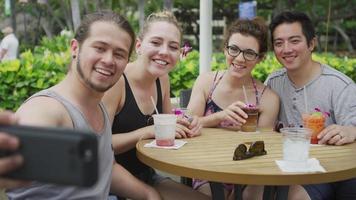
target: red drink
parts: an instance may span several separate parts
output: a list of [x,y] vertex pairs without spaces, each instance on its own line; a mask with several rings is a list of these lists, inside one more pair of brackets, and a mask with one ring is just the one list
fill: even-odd
[[159,146],[173,146],[174,144],[174,138],[172,139],[162,139],[156,140],[156,145]]
[[316,144],[318,143],[318,139],[317,137],[320,132],[324,129],[325,119],[325,118],[320,112],[320,114],[316,112],[317,113],[309,114],[303,114],[302,116],[304,127],[311,129],[312,133],[311,138],[311,144]]
[[248,115],[248,117],[246,120],[246,123],[241,126],[241,131],[246,132],[256,132],[257,130],[257,124],[258,118],[259,108],[255,106],[248,106],[241,109]]
[[160,114],[156,115],[153,115],[154,121],[154,127],[156,143],[157,146],[172,146],[174,145],[176,126],[176,122],[177,116],[173,114]]

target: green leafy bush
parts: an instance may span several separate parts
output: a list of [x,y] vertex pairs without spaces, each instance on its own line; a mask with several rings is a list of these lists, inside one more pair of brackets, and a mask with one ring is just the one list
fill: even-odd
[[[71,36],[70,34],[64,34],[52,39],[43,38],[40,46],[34,48],[34,51],[29,50],[21,54],[20,58],[17,60],[0,63],[0,109],[16,110],[26,98],[38,91],[52,86],[62,80],[65,75],[70,59],[69,43]],[[179,62],[174,70],[170,73],[170,77],[172,96],[178,96],[182,89],[192,88],[195,81],[199,73],[199,51],[193,51],[185,58]],[[351,59],[347,57],[338,57],[332,54],[314,54],[313,58],[318,61],[328,64],[333,67],[349,76],[355,81],[356,79],[356,58]],[[270,73],[280,68],[280,65],[272,53],[268,53],[263,61],[256,66],[252,73],[255,78],[264,81]],[[221,70],[226,68],[225,63],[225,57],[223,53],[213,53],[211,66],[213,70]]]
[[18,60],[4,62],[0,63],[0,109],[6,109],[15,111],[22,103],[27,98],[38,91],[52,86],[62,80],[67,70],[67,66],[70,59],[70,55],[68,46],[69,42],[69,36],[58,36],[52,40],[46,39],[42,39],[42,46],[36,47],[35,54],[30,50],[23,52]]
[[[179,92],[183,89],[192,88],[195,80],[199,73],[199,54],[197,51],[193,51],[177,65],[177,66],[170,74],[171,88],[171,92],[173,96],[179,96]],[[356,58],[338,57],[333,54],[329,53],[327,54],[323,53],[323,54],[314,53],[312,58],[318,61],[327,64],[342,72],[351,78],[356,82]],[[271,51],[266,56],[264,60],[258,64],[256,66],[252,72],[253,77],[263,82],[267,77],[271,73],[281,68],[281,66]],[[226,69],[225,58],[224,53],[215,53],[212,58],[212,62],[211,64],[212,70],[221,70]]]
[[197,51],[192,51],[192,52],[188,54],[188,56],[180,61],[174,69],[170,72],[169,77],[170,75],[171,93],[175,96],[179,96],[179,92],[183,89],[192,88],[193,84],[199,73],[199,52]]

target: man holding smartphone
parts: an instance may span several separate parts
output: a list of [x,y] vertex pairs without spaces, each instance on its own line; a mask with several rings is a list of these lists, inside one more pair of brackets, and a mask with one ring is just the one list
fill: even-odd
[[160,199],[159,194],[151,187],[141,182],[119,165],[114,162],[113,151],[111,145],[111,121],[101,100],[105,92],[115,84],[121,76],[132,52],[135,35],[129,23],[121,16],[109,11],[103,11],[85,16],[70,45],[72,58],[67,75],[60,83],[50,88],[37,93],[25,101],[18,110],[19,124],[23,125],[71,128],[77,130],[90,130],[97,134],[98,142],[98,156],[99,160],[98,181],[94,186],[88,188],[39,183],[35,182],[28,186],[7,191],[8,199],[107,199],[109,192],[134,199]]

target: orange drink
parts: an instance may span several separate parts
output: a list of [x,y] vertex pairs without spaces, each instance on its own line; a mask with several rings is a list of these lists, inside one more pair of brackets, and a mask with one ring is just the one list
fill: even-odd
[[324,129],[325,123],[325,117],[322,113],[318,112],[316,112],[312,114],[304,114],[302,115],[303,123],[304,127],[311,129],[312,133],[311,138],[311,142],[312,144],[316,144],[318,143],[318,139],[317,137],[320,132]]

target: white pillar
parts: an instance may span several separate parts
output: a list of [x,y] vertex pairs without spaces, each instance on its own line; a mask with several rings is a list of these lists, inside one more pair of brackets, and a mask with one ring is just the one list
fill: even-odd
[[212,8],[213,4],[212,0],[200,0],[200,23],[199,50],[200,54],[199,67],[199,72],[200,74],[211,70],[212,47]]

